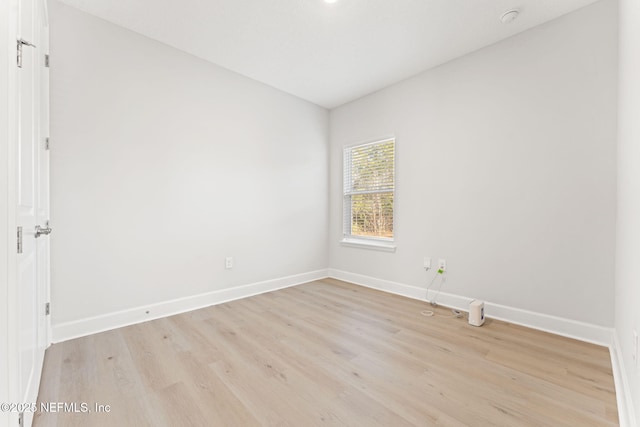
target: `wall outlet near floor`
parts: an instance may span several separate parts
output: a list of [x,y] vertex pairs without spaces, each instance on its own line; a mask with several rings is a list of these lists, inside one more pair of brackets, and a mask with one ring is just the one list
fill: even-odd
[[233,257],[226,257],[225,260],[225,268],[228,269],[232,269],[234,264],[234,260]]
[[429,270],[431,267],[431,257],[426,257],[425,255],[423,262],[423,267],[426,269],[424,270]]
[[444,259],[439,259],[438,262],[438,270],[446,271],[446,260]]

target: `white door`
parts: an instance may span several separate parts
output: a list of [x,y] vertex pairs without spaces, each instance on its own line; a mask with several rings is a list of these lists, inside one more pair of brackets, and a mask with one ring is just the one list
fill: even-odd
[[[48,216],[48,158],[45,145],[45,131],[48,124],[48,101],[43,106],[43,91],[48,83],[48,77],[44,79],[44,50],[47,41],[44,2],[40,0],[19,0],[18,19],[18,38],[21,42],[22,60],[17,74],[18,124],[18,138],[17,151],[18,159],[17,182],[17,225],[22,229],[22,248],[17,257],[17,308],[18,352],[18,383],[20,403],[32,403],[36,401],[45,348],[47,343],[45,305],[48,280],[48,236],[37,236],[36,226],[44,226]],[[33,412],[24,412],[24,425],[31,425]]]

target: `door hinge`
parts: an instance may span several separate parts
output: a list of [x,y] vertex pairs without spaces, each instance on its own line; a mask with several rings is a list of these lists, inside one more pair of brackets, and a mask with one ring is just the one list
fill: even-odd
[[50,303],[48,303],[50,302],[46,303],[45,308],[45,315],[50,315]]
[[49,54],[45,54],[45,67],[49,68],[50,66],[50,58]]
[[22,254],[23,252],[23,230],[21,226],[17,227],[17,252],[18,254]]
[[19,426],[23,427],[24,425],[24,412],[20,412],[18,416],[18,422]]
[[35,45],[27,41],[22,39],[18,39],[17,42],[17,65],[20,69],[22,66],[23,46],[37,47]]
[[50,150],[50,137],[46,137],[45,140],[45,150]]

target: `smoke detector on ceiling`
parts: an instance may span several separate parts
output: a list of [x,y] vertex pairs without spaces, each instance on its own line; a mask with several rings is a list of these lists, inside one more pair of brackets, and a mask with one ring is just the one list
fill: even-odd
[[520,12],[518,9],[512,9],[505,12],[501,15],[500,20],[503,24],[506,24],[510,23],[515,20],[518,16]]

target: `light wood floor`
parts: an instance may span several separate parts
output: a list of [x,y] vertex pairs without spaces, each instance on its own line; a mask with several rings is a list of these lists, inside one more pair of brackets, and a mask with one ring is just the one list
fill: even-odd
[[86,402],[91,410],[95,403],[112,406],[110,413],[37,413],[34,426],[313,426],[318,425],[369,426],[618,426],[616,403],[609,353],[605,348],[490,319],[481,329],[469,326],[465,319],[446,317],[451,312],[439,307],[435,317],[421,316],[420,311],[431,307],[425,303],[333,280],[324,280],[57,344],[47,350],[39,402]]

